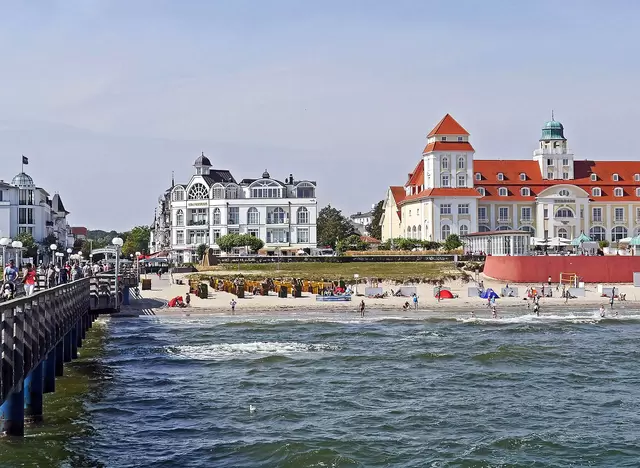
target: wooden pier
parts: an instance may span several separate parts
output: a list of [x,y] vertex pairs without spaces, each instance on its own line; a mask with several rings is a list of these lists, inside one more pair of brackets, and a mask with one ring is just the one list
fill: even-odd
[[86,333],[100,313],[118,313],[121,304],[128,303],[129,287],[137,287],[138,280],[137,275],[126,272],[118,277],[118,292],[115,287],[116,279],[114,273],[103,273],[46,289],[41,289],[30,296],[23,296],[0,304],[0,344],[1,348],[0,371],[0,429],[8,436],[23,436],[25,422],[37,422],[43,420],[43,394],[55,391],[55,376],[62,376],[64,363],[76,358]]

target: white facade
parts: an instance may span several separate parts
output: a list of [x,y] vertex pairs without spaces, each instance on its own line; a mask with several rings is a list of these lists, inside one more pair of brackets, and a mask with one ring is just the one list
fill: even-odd
[[40,242],[47,237],[51,235],[55,236],[60,244],[67,247],[69,239],[73,239],[67,219],[67,212],[58,193],[51,197],[47,191],[35,185],[31,177],[24,173],[20,173],[14,177],[10,184],[0,180],[0,237],[8,237],[14,239],[22,232],[27,232],[31,234],[36,242]]
[[[294,179],[292,174],[283,182],[271,178],[268,172],[263,173],[262,177],[257,179],[247,179],[237,182],[228,171],[212,169],[209,161],[203,154],[194,165],[196,172],[189,183],[174,185],[170,192],[170,206],[168,210],[171,252],[176,262],[194,262],[197,246],[204,243],[219,252],[216,242],[219,237],[232,233],[253,235],[264,241],[266,251],[281,250],[284,254],[316,246],[316,223],[317,215],[316,182]],[[158,240],[158,234],[153,235]]]

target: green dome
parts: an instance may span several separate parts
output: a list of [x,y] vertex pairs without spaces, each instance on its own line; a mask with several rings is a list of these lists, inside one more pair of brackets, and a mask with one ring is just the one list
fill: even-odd
[[545,122],[540,140],[566,140],[563,133],[564,129],[563,125],[559,122],[555,120],[552,120]]

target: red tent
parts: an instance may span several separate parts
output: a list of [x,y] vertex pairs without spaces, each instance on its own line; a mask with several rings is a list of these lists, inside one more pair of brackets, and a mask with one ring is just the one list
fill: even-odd
[[[440,295],[440,299],[453,299],[454,297],[450,290],[441,290],[439,294]],[[435,297],[438,298],[438,293],[436,293]]]
[[177,296],[168,301],[168,306],[171,307],[176,307],[178,302],[183,302],[183,300],[182,296]]

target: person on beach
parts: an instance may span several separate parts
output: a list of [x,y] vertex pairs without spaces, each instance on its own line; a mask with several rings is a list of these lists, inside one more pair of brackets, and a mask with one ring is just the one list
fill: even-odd
[[416,293],[414,293],[413,296],[413,305],[415,310],[419,309],[418,308],[418,297]]
[[548,284],[550,287],[552,283],[552,279],[550,275],[548,278]]
[[232,312],[233,313],[235,312],[235,308],[237,304],[238,303],[234,300],[236,299],[232,299],[230,302],[230,304]]
[[185,295],[185,302],[187,306],[190,306],[190,294],[188,291]]
[[476,318],[475,312],[472,310],[471,313],[471,318],[474,319]]
[[494,304],[493,304],[491,309],[492,311],[492,319],[496,319],[498,318],[497,313],[496,305]]
[[365,307],[365,303],[363,299],[360,304],[360,311],[361,317],[364,317]]
[[603,318],[605,317],[605,309],[603,305],[601,305],[599,311],[600,317]]
[[410,308],[410,305],[408,301],[405,301],[404,305],[403,305],[402,309],[406,311],[407,310]]
[[534,305],[533,310],[536,315],[536,316],[540,316],[539,308],[539,304],[536,302],[534,302]]

